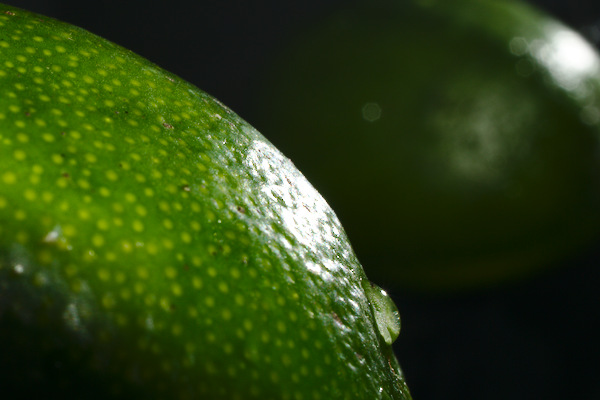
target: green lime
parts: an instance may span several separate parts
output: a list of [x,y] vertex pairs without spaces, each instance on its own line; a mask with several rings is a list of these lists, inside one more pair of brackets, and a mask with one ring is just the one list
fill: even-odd
[[503,0],[455,1],[359,1],[320,20],[289,43],[268,69],[249,119],[305,173],[338,214],[368,275],[378,283],[420,289],[451,290],[469,288],[523,276],[550,265],[592,242],[600,229],[600,156],[599,139],[600,103],[599,56],[577,32],[523,3]]
[[1,393],[7,398],[133,399],[411,399],[390,345],[400,330],[398,312],[384,292],[370,285],[333,211],[293,165],[259,133],[211,96],[128,51],[79,28],[0,4],[0,371]]

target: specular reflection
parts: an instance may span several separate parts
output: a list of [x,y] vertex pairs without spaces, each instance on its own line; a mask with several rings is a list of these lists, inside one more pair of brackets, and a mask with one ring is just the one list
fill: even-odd
[[596,53],[590,44],[581,36],[577,33],[562,26],[549,23],[546,27],[548,41],[535,41],[529,45],[529,51],[538,61],[548,69],[554,80],[558,85],[568,90],[574,90],[578,89],[585,79],[597,73],[600,64]]

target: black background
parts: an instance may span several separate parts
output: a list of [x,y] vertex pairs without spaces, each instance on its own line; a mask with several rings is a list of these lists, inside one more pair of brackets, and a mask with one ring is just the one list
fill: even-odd
[[[387,288],[396,300],[403,318],[403,329],[395,347],[415,400],[468,399],[490,400],[495,399],[600,399],[600,320],[598,288],[600,281],[600,249],[590,249],[532,280],[460,295],[433,297],[399,292],[393,288]],[[5,0],[3,2],[57,18],[85,28],[136,52],[212,94],[252,123],[246,114],[257,84],[255,79],[272,54],[284,44],[290,32],[344,2],[340,0],[189,0],[152,1],[148,0],[94,1],[58,0]],[[598,46],[600,42],[600,2],[596,0],[530,0],[535,4],[580,31]]]

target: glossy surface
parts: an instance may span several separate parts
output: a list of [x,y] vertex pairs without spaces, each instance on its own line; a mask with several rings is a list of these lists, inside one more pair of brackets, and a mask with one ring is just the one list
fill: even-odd
[[600,227],[599,140],[600,105],[599,56],[577,33],[522,3],[511,1],[431,1],[358,2],[322,19],[291,42],[267,72],[261,86],[265,87],[248,118],[304,172],[337,212],[367,273],[378,284],[424,290],[455,290],[502,282],[547,267],[594,240]]
[[398,309],[393,301],[389,296],[386,291],[374,284],[365,280],[363,283],[363,288],[366,294],[374,314],[377,326],[381,335],[386,343],[390,345],[396,340],[399,335],[401,328],[401,321]]
[[322,399],[345,398],[410,399],[408,392],[388,339],[383,338],[363,287],[366,278],[334,213],[295,167],[247,123],[210,96],[134,54],[78,28],[0,4],[0,276],[0,368],[3,392],[35,397],[98,398]]

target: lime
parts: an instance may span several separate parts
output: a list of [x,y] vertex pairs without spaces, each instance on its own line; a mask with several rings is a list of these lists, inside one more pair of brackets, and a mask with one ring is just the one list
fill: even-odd
[[281,399],[410,399],[403,377],[390,345],[400,331],[398,311],[384,292],[371,287],[333,211],[293,165],[260,134],[225,106],[190,84],[122,48],[81,29],[9,6],[0,5],[0,372],[3,395],[8,398]]
[[522,2],[501,0],[467,1],[357,1],[315,23],[290,42],[268,69],[248,119],[291,158],[337,212],[369,276],[382,284],[423,290],[451,290],[477,287],[527,275],[553,264],[593,241],[599,230],[600,173],[599,142],[600,101],[599,56],[578,33]]

